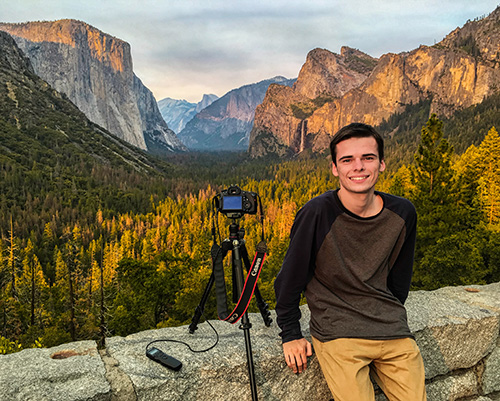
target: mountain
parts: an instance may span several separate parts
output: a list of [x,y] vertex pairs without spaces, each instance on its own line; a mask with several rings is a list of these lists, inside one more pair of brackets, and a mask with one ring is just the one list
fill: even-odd
[[198,150],[244,150],[248,149],[249,134],[252,127],[256,107],[263,101],[266,91],[271,84],[279,83],[286,86],[292,85],[295,80],[282,77],[276,77],[256,83],[243,86],[229,92],[198,113],[177,136],[189,149]]
[[74,20],[60,20],[51,22],[31,22],[15,24],[0,23],[0,29],[12,35],[20,48],[29,58],[36,74],[46,81],[58,91],[65,94],[92,121],[100,125],[114,134],[137,147],[157,153],[185,150],[183,145],[162,118],[153,95],[133,72],[130,45],[83,22]]
[[[430,102],[429,113],[435,113],[442,118],[451,116],[454,112],[477,104],[496,93],[500,87],[500,54],[499,50],[500,8],[498,8],[485,19],[467,22],[464,27],[449,34],[444,40],[433,46],[421,46],[413,51],[396,54],[385,54],[374,64],[374,60],[357,58],[358,73],[363,71],[359,68],[364,65],[368,67],[364,72],[367,78],[362,81],[350,80],[351,88],[344,86],[348,90],[338,96],[329,82],[341,85],[344,72],[333,70],[325,60],[336,59],[338,64],[345,63],[350,59],[343,51],[341,55],[328,54],[322,59],[316,56],[317,49],[310,53],[294,87],[290,88],[275,85],[270,87],[262,104],[256,109],[255,122],[252,129],[249,150],[254,158],[270,153],[282,155],[299,153],[305,149],[320,151],[327,149],[331,136],[344,125],[356,121],[379,125],[395,114],[403,112],[407,107],[421,103]],[[303,82],[302,86],[320,87],[320,90],[300,91],[299,82]],[[331,98],[318,96],[322,89]]]
[[194,116],[202,110],[218,99],[218,96],[211,94],[204,94],[201,101],[197,103],[191,103],[185,100],[180,100],[169,98],[162,99],[158,103],[159,109],[162,116],[167,124],[175,133],[179,133]]
[[165,185],[164,179],[171,173],[172,167],[113,135],[88,119],[65,95],[58,92],[36,75],[30,62],[10,35],[0,30],[0,173],[2,177],[0,181],[0,231],[4,233],[12,216],[17,230],[22,226],[28,230],[42,230],[46,222],[52,220],[56,223],[72,221],[78,213],[93,220],[98,209],[124,212],[134,209],[147,209],[151,203],[150,198],[157,188],[163,189]]
[[363,83],[377,64],[378,60],[358,50],[342,46],[340,55],[327,50],[318,48],[310,51],[293,87],[288,87],[281,85],[271,85],[266,94],[263,103],[256,108],[255,121],[250,136],[249,152],[253,157],[271,153],[281,155],[292,153],[299,153],[305,149],[310,147],[314,150],[325,148],[328,142],[328,135],[321,134],[310,137],[308,127],[308,119],[325,104],[332,102]]

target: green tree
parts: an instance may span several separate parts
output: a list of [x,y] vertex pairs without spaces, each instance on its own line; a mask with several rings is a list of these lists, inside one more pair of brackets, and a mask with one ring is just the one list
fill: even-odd
[[483,253],[483,259],[485,260],[485,264],[489,267],[489,272],[486,278],[488,283],[494,283],[500,281],[500,230],[488,230],[488,235],[485,241],[483,242],[485,245]]
[[7,262],[9,272],[10,276],[10,295],[13,299],[17,299],[17,287],[16,283],[17,277],[19,260],[18,251],[19,247],[16,239],[14,235],[14,230],[13,219],[11,215],[9,238],[9,244]]
[[[474,228],[479,222],[475,176],[466,169],[452,169],[453,149],[443,137],[442,122],[433,114],[422,130],[421,140],[416,154],[413,169],[413,190],[410,198],[416,206],[418,216],[416,253],[415,258],[415,272],[413,282],[414,287],[428,289],[436,285],[456,285],[458,280],[445,272],[451,272],[453,263],[458,262],[457,255],[470,255],[471,263],[478,272],[478,276],[470,274],[470,278],[484,277],[486,271],[478,249],[470,249],[470,241],[464,235],[455,235],[459,232],[473,236]],[[450,254],[458,247],[460,250],[455,256]],[[465,272],[460,282],[464,282]],[[460,269],[457,264],[456,274]],[[468,274],[473,271],[465,270]]]
[[446,286],[478,284],[486,284],[485,279],[490,271],[485,264],[481,253],[482,243],[481,245],[482,238],[477,236],[474,231],[466,231],[449,235],[443,238],[437,240],[436,244],[432,245],[425,250],[424,255],[420,263],[420,279],[425,288],[431,290]]
[[421,130],[421,140],[415,158],[413,171],[414,189],[411,199],[416,207],[418,215],[418,237],[417,260],[421,257],[423,248],[435,244],[437,240],[449,233],[453,224],[452,201],[452,174],[451,161],[453,149],[443,137],[442,123],[433,113],[426,125]]
[[389,187],[388,192],[397,196],[405,197],[406,198],[410,198],[412,193],[415,189],[415,188],[412,182],[412,172],[406,165],[402,165],[394,175],[391,182]]
[[423,211],[426,208],[431,211],[436,204],[445,204],[448,200],[450,196],[449,185],[452,177],[451,160],[453,153],[453,149],[449,144],[447,140],[443,138],[442,123],[433,113],[428,121],[421,131],[421,140],[415,158],[415,177],[416,181],[415,196],[415,200]]
[[120,290],[112,306],[112,317],[109,322],[109,327],[111,331],[119,335],[126,335],[138,331],[154,327],[161,321],[163,309],[166,301],[165,290],[167,284],[161,274],[153,263],[128,258],[120,260],[117,271]]
[[6,326],[7,325],[6,318],[7,320],[6,311],[6,302],[7,298],[6,289],[8,281],[9,275],[8,269],[5,256],[7,251],[7,249],[4,241],[0,237],[0,324],[1,330],[0,332],[2,336],[5,336]]

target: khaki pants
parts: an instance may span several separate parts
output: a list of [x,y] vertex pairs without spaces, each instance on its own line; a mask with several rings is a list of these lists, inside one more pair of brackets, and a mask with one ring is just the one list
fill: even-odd
[[351,338],[343,338],[323,343],[313,337],[314,349],[324,375],[335,401],[375,401],[374,389],[370,379],[370,373],[390,401],[426,401],[424,365],[419,349],[415,341],[410,338],[387,340],[371,340]]

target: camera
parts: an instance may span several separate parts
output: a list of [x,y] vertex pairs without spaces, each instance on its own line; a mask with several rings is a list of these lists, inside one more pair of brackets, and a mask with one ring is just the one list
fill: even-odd
[[257,210],[257,194],[253,192],[247,192],[242,190],[237,186],[233,185],[223,191],[215,197],[215,203],[218,211],[230,217],[240,217],[244,214],[256,214]]

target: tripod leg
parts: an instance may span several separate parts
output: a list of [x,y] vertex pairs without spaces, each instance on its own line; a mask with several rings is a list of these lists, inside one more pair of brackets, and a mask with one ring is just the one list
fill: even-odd
[[189,326],[189,334],[193,334],[197,328],[200,318],[202,314],[211,289],[214,283],[215,277],[213,271],[210,277],[199,304],[196,308],[195,312],[190,325]]
[[254,293],[257,303],[260,312],[266,327],[270,327],[272,322],[271,316],[270,318],[271,313],[269,310],[269,305],[264,301],[259,289],[257,285],[256,285]]
[[254,367],[253,356],[250,337],[250,332],[251,324],[248,318],[248,312],[245,312],[242,318],[242,323],[240,327],[244,332],[246,350],[249,376],[252,396],[252,401],[258,401],[256,378],[255,377]]
[[[250,328],[252,327],[248,317],[248,312],[245,312],[242,317],[240,328],[244,331],[245,342],[248,368],[252,397],[252,401],[258,401],[257,388],[255,377],[253,357],[250,336]],[[243,248],[244,250],[244,244],[238,241],[233,242],[232,266],[234,275],[236,279],[236,285],[238,296],[238,299],[241,294],[243,289],[243,274],[242,257],[244,252],[239,252]]]

